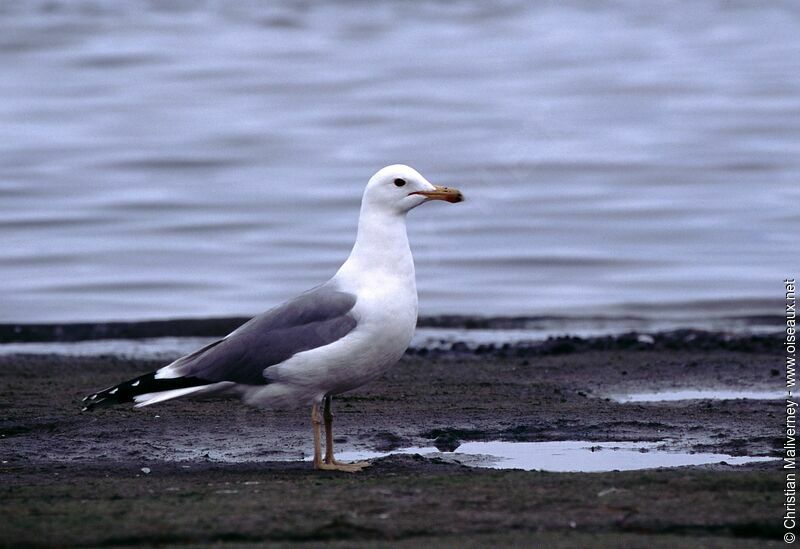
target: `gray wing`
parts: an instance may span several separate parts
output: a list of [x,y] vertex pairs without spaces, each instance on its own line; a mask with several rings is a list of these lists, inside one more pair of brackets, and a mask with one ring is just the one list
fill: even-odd
[[247,384],[267,384],[263,369],[284,361],[297,353],[330,344],[342,338],[355,328],[357,322],[351,312],[356,301],[355,295],[340,291],[326,284],[303,294],[250,320],[228,336],[178,360],[165,368],[179,377],[191,377],[211,382],[228,381]]

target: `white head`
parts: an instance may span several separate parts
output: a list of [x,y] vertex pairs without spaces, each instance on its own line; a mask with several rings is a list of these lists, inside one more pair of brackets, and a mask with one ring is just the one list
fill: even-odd
[[372,176],[367,185],[362,198],[362,208],[379,209],[393,214],[403,215],[415,207],[430,200],[442,200],[453,203],[459,202],[463,200],[461,192],[453,188],[434,186],[415,170],[409,166],[398,164],[385,167]]

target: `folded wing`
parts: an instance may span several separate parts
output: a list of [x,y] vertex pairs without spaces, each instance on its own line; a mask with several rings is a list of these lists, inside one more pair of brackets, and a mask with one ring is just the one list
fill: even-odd
[[155,372],[127,381],[84,398],[86,408],[134,401],[140,404],[148,404],[199,392],[212,386],[229,386],[233,383],[255,385],[269,383],[264,374],[265,370],[290,358],[298,353],[330,344],[344,337],[356,327],[357,322],[352,312],[356,299],[354,295],[338,290],[329,283],[305,293],[250,320],[226,337],[181,358]]

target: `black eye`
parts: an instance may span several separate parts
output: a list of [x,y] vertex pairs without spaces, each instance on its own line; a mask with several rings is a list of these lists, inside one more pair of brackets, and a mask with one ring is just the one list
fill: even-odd
[[398,178],[394,180],[394,183],[397,187],[401,187],[405,185],[406,183],[406,181],[405,180],[401,178]]

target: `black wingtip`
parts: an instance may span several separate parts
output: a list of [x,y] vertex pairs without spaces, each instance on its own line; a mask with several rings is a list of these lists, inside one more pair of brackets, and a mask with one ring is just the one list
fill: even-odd
[[82,399],[83,406],[82,411],[91,411],[96,407],[101,407],[133,402],[135,397],[142,394],[206,385],[212,382],[194,377],[166,378],[156,379],[156,372],[151,372],[87,396]]

